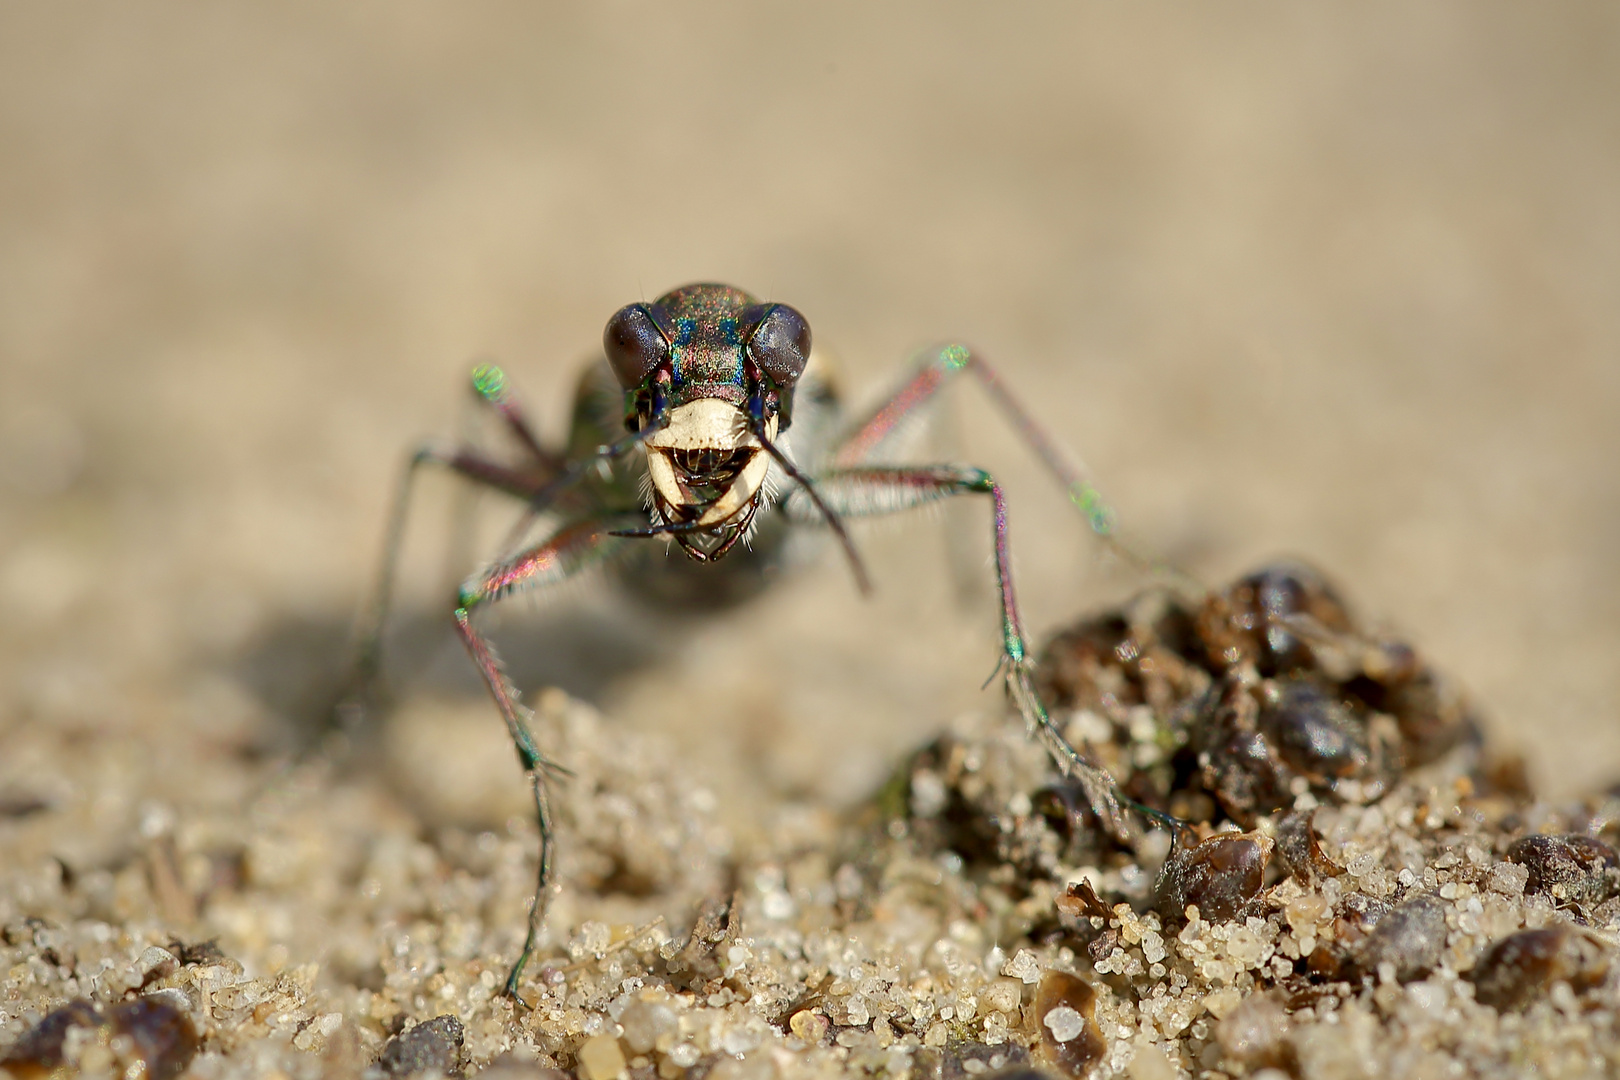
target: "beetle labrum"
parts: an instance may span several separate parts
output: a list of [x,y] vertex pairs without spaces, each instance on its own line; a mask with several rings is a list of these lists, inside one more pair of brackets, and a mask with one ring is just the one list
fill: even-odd
[[[955,373],[970,371],[1105,541],[1119,548],[1111,512],[1079,466],[1041,430],[982,358],[959,344],[934,350],[893,396],[860,422],[840,428],[838,401],[812,359],[810,329],[800,312],[722,284],[692,284],[620,309],[605,327],[603,359],[580,380],[568,448],[556,451],[542,445],[498,369],[484,365],[473,372],[474,394],[498,414],[521,452],[516,462],[500,462],[470,448],[419,450],[410,460],[392,512],[379,589],[362,635],[355,685],[369,687],[378,669],[379,645],[412,478],[420,465],[434,464],[526,503],[525,529],[544,513],[558,524],[541,542],[513,550],[466,580],[457,595],[452,621],[501,714],[531,787],[540,836],[537,882],[524,945],[505,982],[505,994],[518,999],[518,980],[535,947],[553,880],[554,832],[547,781],[567,770],[545,757],[531,732],[526,708],[472,615],[515,591],[553,584],[610,557],[632,566],[651,538],[675,544],[696,564],[767,559],[791,526],[823,526],[836,533],[863,593],[870,584],[842,519],[892,513],[956,495],[985,495],[991,504],[1002,652],[996,670],[1031,731],[1046,747],[1061,772],[1079,782],[1099,819],[1122,838],[1130,833],[1123,807],[1158,816],[1123,797],[1108,774],[1076,752],[1050,718],[1031,682],[1032,663],[1017,606],[1009,561],[1007,513],[1002,488],[982,469],[959,465],[902,466],[883,463],[883,450],[900,423],[924,406]],[[659,559],[653,568],[679,566],[684,561]]]

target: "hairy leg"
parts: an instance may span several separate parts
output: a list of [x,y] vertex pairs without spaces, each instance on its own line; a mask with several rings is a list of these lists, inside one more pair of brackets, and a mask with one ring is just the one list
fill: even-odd
[[400,477],[389,514],[383,549],[371,598],[356,633],[354,658],[347,687],[337,706],[337,727],[348,730],[358,724],[371,704],[381,672],[381,642],[391,604],[400,548],[408,518],[415,479],[422,465],[439,465],[470,481],[531,503],[565,468],[559,456],[542,448],[519,402],[512,396],[501,368],[485,364],[473,369],[470,385],[477,400],[497,413],[530,460],[521,465],[508,465],[490,459],[468,446],[446,451],[424,446],[411,455]]
[[400,477],[389,514],[382,554],[369,603],[357,629],[355,649],[348,682],[337,707],[336,726],[341,730],[353,730],[374,704],[382,665],[382,639],[392,602],[393,589],[416,476],[423,465],[441,466],[476,484],[527,500],[554,477],[551,473],[524,470],[491,461],[465,449],[447,452],[425,447],[411,455]]
[[559,472],[564,464],[561,455],[545,449],[540,443],[521,405],[511,392],[504,371],[495,365],[481,364],[472,372],[472,387],[478,399],[492,408],[499,414],[513,436],[529,453],[537,464],[554,473]]
[[614,526],[623,523],[622,519],[591,519],[566,526],[544,542],[472,577],[461,588],[453,617],[457,631],[484,680],[501,715],[532,790],[540,841],[535,897],[530,908],[525,943],[504,984],[504,994],[520,1001],[517,982],[535,948],[552,888],[554,856],[554,831],[550,811],[547,777],[566,773],[559,765],[542,755],[529,724],[533,712],[525,706],[486,637],[473,626],[471,616],[475,608],[496,602],[515,591],[557,583],[608,557],[623,542],[610,535]]
[[[542,926],[553,875],[554,833],[546,778],[566,771],[542,755],[528,724],[530,715],[486,638],[473,627],[471,612],[518,590],[556,583],[607,557],[624,542],[612,534],[646,522],[643,516],[612,514],[573,521],[541,543],[502,560],[469,579],[458,592],[453,622],[498,707],[531,786],[541,842],[535,897],[531,907],[524,947],[507,978],[504,992],[517,999],[517,985]],[[381,643],[414,477],[422,464],[438,464],[479,485],[501,491],[526,503],[525,530],[539,514],[555,507],[557,498],[603,462],[623,455],[667,422],[668,410],[662,382],[656,388],[650,420],[642,430],[570,461],[543,449],[497,368],[483,366],[474,371],[473,388],[479,399],[497,411],[531,460],[519,465],[503,465],[466,448],[448,452],[425,449],[413,455],[402,475],[391,513],[374,599],[361,630],[351,690],[339,705],[339,721],[352,724],[362,716],[380,666]]]
[[[969,494],[989,495],[992,509],[994,562],[1001,612],[1001,654],[997,667],[1007,690],[1033,734],[1045,746],[1060,770],[1080,783],[1095,813],[1120,840],[1128,842],[1132,833],[1122,807],[1123,800],[1111,776],[1072,747],[1051,718],[1033,686],[1033,664],[1021,622],[1010,565],[1008,520],[1003,492],[988,473],[972,467],[941,465],[916,467],[860,467],[835,469],[814,478],[822,498],[838,516],[849,518],[897,512],[940,499]],[[804,523],[820,520],[806,500],[794,492],[783,502],[787,512]]]
[[993,367],[977,353],[960,344],[950,344],[927,354],[915,373],[895,393],[844,437],[832,459],[832,468],[848,468],[874,462],[894,434],[922,413],[947,382],[964,370],[972,374],[1001,413],[1052,476],[1062,484],[1071,503],[1084,515],[1088,525],[1109,549],[1137,568],[1160,575],[1191,595],[1203,596],[1204,587],[1151,553],[1146,547],[1119,529],[1117,515],[1096,486],[1091,471],[1082,460],[1049,434],[1010,390]]

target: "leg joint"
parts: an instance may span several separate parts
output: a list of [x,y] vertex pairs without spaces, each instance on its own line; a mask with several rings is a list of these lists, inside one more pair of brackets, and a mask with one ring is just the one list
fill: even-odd
[[497,404],[503,401],[506,395],[506,378],[502,368],[492,364],[481,364],[474,368],[471,377],[472,388],[476,394],[485,400]]
[[951,343],[942,348],[938,354],[938,362],[945,371],[957,371],[966,367],[973,361],[973,354],[968,347],[960,343]]
[[962,470],[959,482],[965,490],[980,493],[993,493],[997,486],[991,474],[984,470],[976,468],[966,468]]
[[543,760],[537,749],[529,743],[526,739],[514,741],[521,766],[526,773],[534,773],[543,765]]

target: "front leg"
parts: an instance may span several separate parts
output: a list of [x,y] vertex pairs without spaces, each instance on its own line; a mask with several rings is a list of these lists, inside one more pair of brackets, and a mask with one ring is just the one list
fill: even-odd
[[[970,467],[944,465],[920,467],[868,467],[836,469],[816,477],[817,491],[839,517],[861,517],[900,511],[952,496],[968,494],[990,495],[994,534],[994,564],[1000,602],[1002,631],[1001,655],[997,666],[1006,688],[1032,732],[1047,749],[1060,771],[1080,783],[1096,815],[1119,840],[1129,843],[1131,829],[1121,807],[1122,798],[1111,775],[1075,751],[1053,721],[1032,685],[1033,663],[1028,650],[1015,593],[1010,564],[1007,512],[1002,489],[986,471]],[[820,520],[797,489],[784,501],[784,509],[802,523]]]
[[526,468],[494,461],[467,447],[448,451],[424,446],[409,458],[399,477],[389,515],[383,548],[371,597],[355,632],[352,659],[344,691],[334,710],[333,725],[339,731],[355,731],[375,706],[381,690],[383,636],[390,612],[402,541],[408,520],[414,483],[424,465],[439,466],[472,483],[528,501],[553,481],[556,472],[543,462]]
[[530,908],[524,945],[504,984],[503,994],[521,1003],[517,982],[536,945],[553,884],[554,834],[547,783],[548,777],[566,774],[562,767],[542,754],[528,723],[533,714],[524,704],[486,637],[473,626],[471,616],[475,608],[494,603],[515,591],[559,582],[608,557],[623,542],[612,535],[613,528],[627,523],[621,518],[590,519],[564,527],[544,542],[474,576],[461,588],[453,618],[457,631],[484,680],[500,712],[532,790],[540,841],[535,895]]

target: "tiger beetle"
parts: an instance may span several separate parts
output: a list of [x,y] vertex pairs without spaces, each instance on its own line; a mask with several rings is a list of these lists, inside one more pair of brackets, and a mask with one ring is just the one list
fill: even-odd
[[[411,457],[395,497],[376,596],[361,631],[354,687],[341,710],[352,718],[361,711],[380,667],[380,643],[413,479],[422,465],[434,465],[523,502],[527,509],[505,555],[465,581],[456,598],[452,622],[501,714],[531,788],[540,838],[537,880],[523,947],[504,984],[504,993],[519,1002],[518,981],[535,948],[553,882],[554,832],[547,782],[568,772],[541,752],[528,723],[531,716],[473,615],[514,592],[558,583],[590,566],[611,560],[635,587],[653,587],[688,564],[662,557],[673,543],[695,564],[768,563],[796,527],[822,527],[835,534],[863,595],[871,584],[843,520],[897,512],[961,494],[989,498],[1001,625],[1001,653],[995,669],[1032,733],[1043,743],[1061,772],[1079,783],[1098,818],[1123,842],[1132,836],[1124,807],[1158,821],[1163,816],[1124,797],[1108,774],[1072,748],[1032,687],[1033,665],[1017,606],[1009,559],[1007,511],[1001,486],[983,469],[953,464],[910,466],[883,463],[895,432],[959,372],[970,372],[1105,542],[1137,564],[1144,560],[1116,534],[1114,515],[1078,464],[1041,429],[982,357],[960,344],[935,349],[892,397],[860,422],[843,426],[837,395],[811,348],[811,330],[800,312],[723,284],[692,284],[620,309],[605,326],[603,360],[591,366],[578,385],[568,445],[551,450],[538,438],[499,368],[480,365],[472,375],[474,395],[497,414],[516,444],[517,460],[496,460],[472,448],[421,449]],[[543,516],[557,525],[543,540],[528,547],[519,542]]]

